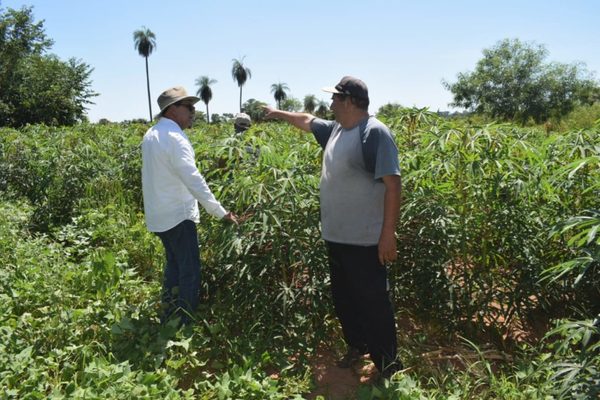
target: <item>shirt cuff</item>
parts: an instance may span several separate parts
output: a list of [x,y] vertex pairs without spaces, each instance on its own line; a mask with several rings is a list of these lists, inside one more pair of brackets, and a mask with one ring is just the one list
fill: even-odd
[[223,207],[219,205],[219,206],[208,213],[219,219],[222,219],[227,213],[227,212]]

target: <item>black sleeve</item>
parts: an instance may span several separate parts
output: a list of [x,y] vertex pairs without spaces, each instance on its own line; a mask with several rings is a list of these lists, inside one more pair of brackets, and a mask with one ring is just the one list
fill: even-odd
[[324,149],[328,141],[333,129],[335,122],[333,121],[329,121],[318,118],[314,118],[310,124],[311,130],[315,138],[322,148]]

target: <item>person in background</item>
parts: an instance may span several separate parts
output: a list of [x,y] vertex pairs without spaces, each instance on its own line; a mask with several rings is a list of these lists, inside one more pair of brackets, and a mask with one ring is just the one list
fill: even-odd
[[[234,127],[235,135],[239,138],[244,140],[249,139],[243,135],[250,128],[252,123],[251,119],[249,115],[245,113],[237,113],[234,118]],[[245,149],[247,153],[253,156],[254,161],[256,161],[260,154],[260,149],[253,147],[251,143],[246,143]]]
[[163,311],[161,317],[163,323],[174,317],[179,317],[182,324],[186,324],[191,321],[199,303],[201,268],[198,238],[195,224],[199,222],[198,201],[208,213],[214,217],[237,224],[237,217],[231,212],[226,211],[215,197],[196,166],[194,150],[184,130],[191,127],[195,112],[194,104],[199,101],[198,97],[188,95],[184,87],[173,87],[163,92],[158,98],[158,104],[160,108],[159,119],[144,135],[142,143],[142,184],[145,218],[147,228],[158,235],[164,245],[166,260],[164,271],[162,294]]
[[397,342],[394,312],[389,298],[386,264],[397,259],[397,249],[395,231],[401,199],[401,184],[398,151],[390,131],[385,125],[368,113],[369,98],[367,85],[358,78],[346,76],[334,87],[322,89],[333,94],[331,107],[336,121],[322,120],[309,114],[281,111],[266,105],[267,119],[281,119],[307,132],[312,132],[323,149],[323,156],[320,186],[321,230],[328,249],[332,296],[336,313],[340,321],[348,352],[336,364],[347,369],[368,353],[383,378],[388,378],[403,367],[397,356]]
[[239,113],[235,115],[234,120],[234,129],[236,134],[240,134],[244,132],[250,128],[251,124],[251,120],[250,116],[244,113]]

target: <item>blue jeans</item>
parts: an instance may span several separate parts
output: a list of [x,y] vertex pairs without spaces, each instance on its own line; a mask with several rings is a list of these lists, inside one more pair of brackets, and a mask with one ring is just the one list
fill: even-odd
[[199,303],[200,287],[200,274],[201,266],[200,262],[198,238],[195,223],[189,220],[185,220],[167,231],[157,233],[165,248],[166,262],[164,273],[162,296],[163,313],[160,321],[165,322],[173,316],[179,316],[183,324],[189,323]]

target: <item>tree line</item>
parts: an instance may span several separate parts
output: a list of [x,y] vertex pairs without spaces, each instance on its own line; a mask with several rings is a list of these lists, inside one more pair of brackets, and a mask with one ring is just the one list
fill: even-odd
[[[593,74],[588,71],[583,63],[568,64],[545,62],[548,52],[543,45],[523,42],[518,39],[504,39],[491,48],[483,50],[483,58],[479,60],[474,71],[459,73],[456,82],[443,81],[443,86],[453,94],[453,102],[449,105],[494,118],[525,124],[532,121],[539,124],[547,121],[551,118],[559,120],[580,105],[591,105],[600,101],[600,87]],[[328,105],[323,101],[317,102],[315,95],[306,95],[302,104],[287,95],[290,89],[286,83],[279,82],[271,85],[271,90],[278,108],[290,111],[299,111],[303,106],[305,111],[311,113],[315,111],[325,115]],[[242,87],[251,75],[250,69],[244,65],[243,59],[233,59],[232,75],[240,89],[240,112],[244,111],[242,104]],[[199,87],[197,94],[206,105],[206,116],[209,123],[208,104],[212,98],[211,85],[217,81],[203,76],[195,81]],[[141,46],[150,41],[155,46],[155,35],[146,28],[134,32],[135,46],[146,59],[146,71],[148,79],[147,61],[148,53],[143,53]]]
[[[328,109],[328,104],[324,101],[317,101],[316,96],[312,95],[306,95],[303,104],[293,98],[289,97],[289,93],[290,89],[286,83],[279,82],[271,85],[271,91],[279,109],[285,109],[289,111],[298,111],[303,107],[306,112],[318,112],[325,117]],[[243,87],[247,81],[252,75],[250,68],[244,64],[245,57],[232,60],[232,65],[231,74],[233,79],[237,84],[240,90],[239,99],[239,111],[251,113],[254,120],[260,120],[260,106],[264,103],[252,101],[243,104]],[[153,117],[151,102],[150,83],[148,67],[148,58],[156,47],[156,35],[144,25],[141,29],[134,31],[133,35],[134,43],[134,47],[145,60],[149,111],[150,121]],[[198,88],[196,94],[206,106],[206,122],[210,123],[209,103],[212,99],[213,94],[211,86],[218,82],[208,76],[204,75],[196,79],[195,83]]]
[[[488,49],[483,49],[483,57],[477,62],[474,71],[460,72],[455,82],[442,81],[443,86],[453,94],[453,101],[448,105],[464,109],[469,112],[504,121],[512,121],[522,125],[533,122],[539,124],[551,120],[560,120],[576,108],[600,102],[600,86],[593,73],[588,71],[583,63],[566,64],[546,61],[549,52],[544,46],[515,39],[503,39]],[[86,121],[87,108],[98,94],[91,89],[93,68],[74,57],[65,62],[49,52],[54,42],[44,32],[43,21],[34,22],[32,7],[24,7],[19,10],[0,10],[0,126],[20,127],[27,124],[70,125]],[[311,94],[305,96],[302,102],[290,96],[288,83],[279,82],[271,85],[271,90],[278,108],[291,111],[303,111],[327,117],[329,112],[329,104]],[[232,60],[231,76],[239,88],[239,110],[250,114],[253,119],[261,120],[261,102],[253,99],[243,102],[243,86],[253,75],[244,61],[245,57]],[[145,59],[149,120],[153,119],[148,59],[156,47],[156,36],[149,28],[143,27],[133,33],[135,50]],[[212,87],[217,81],[204,74],[195,80],[198,95],[206,107],[206,121],[210,123],[209,104],[213,96]]]
[[18,11],[10,8],[6,11],[0,10],[0,126],[10,126],[15,127],[31,124],[41,123],[49,125],[72,125],[85,120],[86,105],[92,104],[92,98],[98,95],[91,88],[90,76],[93,70],[88,64],[74,58],[64,61],[52,54],[47,53],[54,42],[44,34],[43,22],[35,22],[33,16],[31,7],[24,7]]

